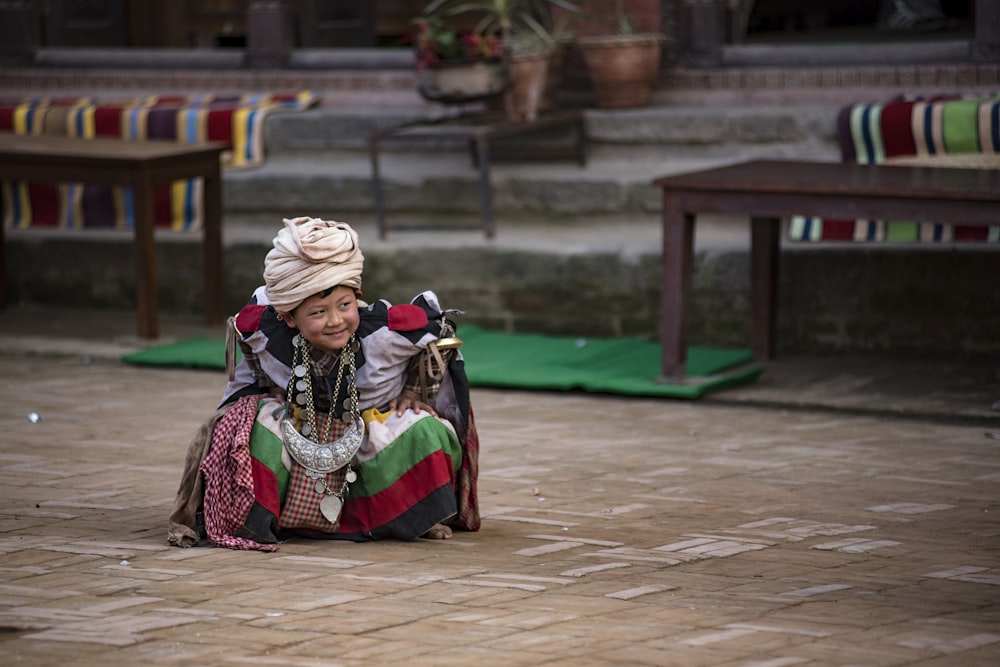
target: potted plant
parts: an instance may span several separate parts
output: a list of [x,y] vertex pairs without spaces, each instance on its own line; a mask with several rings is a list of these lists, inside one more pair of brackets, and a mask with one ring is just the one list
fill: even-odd
[[469,30],[459,30],[446,27],[440,19],[430,16],[415,20],[417,30],[413,40],[416,63],[418,92],[428,100],[445,103],[465,103],[489,98],[502,94],[509,84],[509,78],[502,52],[502,42],[499,35],[488,35]]
[[624,0],[592,0],[591,5],[613,3],[614,30],[606,34],[597,34],[577,37],[576,42],[595,90],[598,106],[605,108],[621,108],[640,107],[648,104],[659,70],[663,37],[659,32],[636,32],[626,12]]
[[557,42],[545,25],[546,5],[551,4],[569,11],[576,11],[576,6],[568,0],[433,0],[424,8],[424,14],[430,17],[444,19],[464,15],[478,17],[472,32],[481,35],[498,37],[502,46],[511,84],[504,95],[504,106],[508,119],[516,122],[535,120],[542,102],[551,59],[557,48]]

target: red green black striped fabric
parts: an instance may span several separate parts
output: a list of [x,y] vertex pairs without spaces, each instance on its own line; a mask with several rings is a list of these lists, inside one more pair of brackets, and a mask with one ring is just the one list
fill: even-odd
[[[838,114],[838,134],[843,161],[864,164],[878,164],[897,157],[980,154],[997,155],[1000,162],[1000,95],[984,98],[947,97],[923,99],[898,99],[885,103],[857,104],[843,107]],[[1000,242],[1000,219],[994,227],[926,222],[869,220],[839,220],[797,216],[790,221],[789,238],[794,241],[855,241],[924,242]]]
[[[0,132],[85,138],[105,137],[126,140],[160,139],[188,143],[221,142],[230,146],[223,156],[225,167],[245,167],[259,165],[264,160],[263,125],[265,115],[277,109],[304,109],[315,105],[318,100],[309,90],[298,93],[231,96],[200,95],[186,96],[154,96],[117,101],[97,102],[89,98],[41,98],[0,100]],[[87,184],[0,182],[0,196],[3,202],[3,224],[8,228],[44,227],[79,228],[131,228],[134,223],[134,203],[130,189]],[[154,217],[157,227],[181,231],[200,229],[202,222],[201,178],[179,181],[155,189]]]

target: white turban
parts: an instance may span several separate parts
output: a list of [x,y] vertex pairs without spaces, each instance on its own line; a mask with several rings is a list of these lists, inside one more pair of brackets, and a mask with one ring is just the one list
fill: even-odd
[[307,298],[330,288],[344,286],[360,289],[364,258],[359,245],[357,233],[346,223],[307,217],[284,219],[284,227],[273,240],[273,248],[265,257],[264,277],[267,296],[274,308],[280,312],[291,312]]

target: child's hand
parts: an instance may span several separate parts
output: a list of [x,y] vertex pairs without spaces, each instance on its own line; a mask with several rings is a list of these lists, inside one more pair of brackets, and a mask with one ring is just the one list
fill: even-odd
[[436,417],[438,416],[435,410],[428,404],[420,400],[416,395],[411,392],[404,390],[399,397],[392,399],[389,403],[389,407],[390,411],[395,410],[397,415],[402,415],[407,409],[411,409],[415,412],[425,411]]

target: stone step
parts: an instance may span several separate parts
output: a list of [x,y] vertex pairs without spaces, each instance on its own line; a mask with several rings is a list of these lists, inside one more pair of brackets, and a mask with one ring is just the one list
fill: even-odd
[[[544,219],[555,216],[654,212],[659,210],[659,191],[650,184],[655,177],[751,158],[778,157],[838,160],[835,132],[836,108],[821,106],[798,107],[706,108],[653,108],[615,111],[591,109],[583,110],[588,159],[584,168],[571,160],[528,161],[525,152],[543,145],[549,150],[569,147],[569,138],[557,132],[525,139],[506,139],[498,143],[491,168],[494,208],[498,213]],[[374,204],[368,136],[371,131],[431,117],[426,111],[393,109],[374,111],[319,108],[302,112],[273,114],[267,118],[264,137],[268,159],[261,168],[225,173],[225,210],[242,213],[258,211],[371,211]],[[380,162],[387,210],[423,213],[479,213],[478,171],[472,163],[466,142],[437,139],[418,142],[383,142]]]
[[[652,107],[622,110],[582,109],[587,138],[596,147],[660,148],[664,147],[694,153],[726,150],[729,146],[779,145],[820,147],[826,153],[835,147],[837,105],[815,104],[794,106],[714,107]],[[437,109],[374,109],[366,108],[342,109],[320,107],[300,112],[274,113],[266,119],[264,138],[269,155],[301,151],[366,150],[369,131],[422,120],[446,117],[448,112]],[[463,151],[463,146],[452,142],[449,147]],[[436,147],[447,148],[450,144],[438,143]]]
[[[757,157],[839,160],[835,134],[837,108],[852,102],[886,99],[900,92],[944,92],[995,84],[997,70],[934,68],[905,79],[906,70],[738,70],[674,73],[666,77],[650,108],[623,111],[584,109],[589,158],[585,167],[568,162],[497,159],[491,171],[498,232],[492,241],[473,229],[478,220],[477,175],[464,146],[444,143],[407,149],[388,146],[382,163],[390,222],[473,223],[472,231],[393,232],[383,241],[374,230],[371,168],[365,145],[369,131],[443,112],[415,95],[410,72],[164,72],[50,70],[0,70],[0,89],[41,94],[95,93],[95,89],[154,94],[170,91],[255,91],[315,88],[323,100],[317,109],[269,115],[264,129],[267,159],[261,168],[224,173],[226,307],[235,311],[260,280],[261,262],[282,217],[310,215],[346,220],[360,229],[366,256],[366,292],[399,301],[426,287],[436,288],[449,303],[468,311],[468,322],[505,330],[597,336],[633,335],[657,339],[660,272],[659,192],[649,184],[654,177]],[[996,356],[996,297],[984,301],[982,287],[995,275],[996,251],[992,248],[919,248],[875,245],[783,245],[779,352],[869,352]],[[117,308],[134,302],[134,261],[129,234],[28,229],[8,233],[9,280],[13,302]],[[698,222],[690,337],[691,344],[745,345],[749,339],[748,231],[746,226]],[[161,235],[157,247],[161,309],[166,313],[199,313],[201,268],[196,235]],[[518,158],[516,142],[508,142],[506,158]]]
[[[491,171],[493,207],[498,216],[548,224],[562,217],[642,213],[654,213],[659,210],[659,190],[650,184],[655,177],[714,166],[725,162],[721,159],[672,159],[666,156],[659,161],[593,160],[585,169],[571,163],[493,164]],[[299,154],[270,160],[261,169],[229,174],[224,178],[224,200],[227,213],[280,212],[372,212],[375,204],[370,165],[367,156],[325,153],[323,158]],[[478,173],[465,154],[428,155],[399,154],[383,158],[383,190],[386,209],[389,213],[432,215],[466,214],[478,216],[480,210]]]

